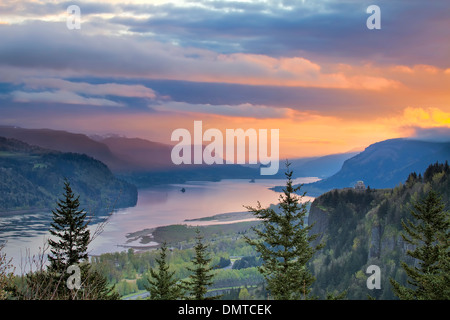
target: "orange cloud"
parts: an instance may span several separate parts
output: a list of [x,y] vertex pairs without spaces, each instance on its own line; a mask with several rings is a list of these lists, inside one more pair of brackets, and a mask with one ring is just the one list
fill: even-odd
[[446,112],[441,110],[437,108],[417,108],[409,107],[404,110],[402,120],[405,125],[416,126],[426,128],[439,127],[446,126],[450,127],[450,112]]
[[337,72],[324,72],[320,65],[302,57],[286,57],[276,58],[264,55],[252,54],[236,53],[234,54],[223,54],[211,59],[214,61],[205,61],[209,67],[199,68],[188,77],[192,81],[200,81],[256,85],[299,87],[354,89],[377,90],[395,87],[399,85],[397,81],[383,77],[381,74],[373,75],[361,73],[357,74],[355,69],[350,66],[337,68]]

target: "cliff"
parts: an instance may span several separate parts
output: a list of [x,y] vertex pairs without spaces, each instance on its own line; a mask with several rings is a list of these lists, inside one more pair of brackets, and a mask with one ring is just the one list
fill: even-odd
[[[328,292],[348,290],[348,297],[352,299],[366,299],[367,295],[383,299],[391,299],[395,298],[391,290],[389,279],[391,277],[404,284],[407,279],[401,267],[401,260],[410,264],[415,262],[406,255],[407,250],[412,249],[401,237],[403,229],[401,223],[402,219],[411,219],[410,212],[411,202],[421,198],[428,190],[433,189],[440,192],[448,210],[450,202],[450,171],[448,164],[442,165],[430,165],[423,175],[410,174],[406,182],[392,189],[367,189],[362,191],[351,189],[336,189],[326,193],[315,199],[311,206],[309,217],[309,223],[314,225],[311,234],[322,234],[317,241],[323,241],[327,244],[315,257],[310,265],[317,279],[313,292],[321,296]],[[370,264],[378,265],[381,269],[382,275],[382,290],[370,290],[365,286],[368,275],[364,273]]]

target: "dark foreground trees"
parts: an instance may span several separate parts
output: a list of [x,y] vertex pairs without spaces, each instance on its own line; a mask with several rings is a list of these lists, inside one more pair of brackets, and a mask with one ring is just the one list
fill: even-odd
[[287,169],[285,174],[287,179],[286,185],[280,198],[278,208],[262,208],[260,204],[255,208],[249,206],[245,207],[262,221],[262,228],[253,228],[258,238],[254,239],[246,238],[249,243],[254,246],[256,250],[261,256],[263,263],[259,268],[267,282],[267,287],[273,297],[280,300],[301,299],[309,299],[310,288],[315,279],[307,267],[307,263],[323,245],[321,244],[313,247],[309,244],[316,239],[319,235],[308,235],[312,225],[306,226],[304,221],[307,211],[307,204],[301,201],[305,193],[299,196],[296,192],[300,192],[300,187],[294,188],[292,184],[292,172],[289,168],[289,163],[286,163]]
[[167,253],[167,247],[165,241],[160,249],[160,257],[156,258],[157,268],[153,269],[150,269],[150,273],[151,277],[148,278],[148,285],[145,285],[145,289],[150,292],[149,300],[174,300],[182,298],[182,290],[180,285],[177,280],[174,276],[175,272],[169,270],[169,266],[166,261]]
[[167,246],[164,242],[160,249],[160,253],[159,258],[156,258],[156,267],[149,270],[151,276],[147,278],[148,284],[145,285],[145,289],[149,291],[150,295],[149,300],[174,300],[178,299],[195,300],[212,300],[220,297],[207,294],[209,289],[214,283],[214,266],[210,266],[211,260],[207,252],[208,246],[203,243],[203,237],[197,227],[196,232],[194,250],[194,256],[192,259],[192,267],[187,268],[191,273],[187,278],[180,281],[175,277],[175,272],[171,271],[167,259]]
[[424,300],[446,300],[450,299],[450,218],[450,212],[444,210],[445,205],[440,197],[435,191],[430,190],[423,199],[414,203],[411,212],[413,220],[402,222],[405,233],[401,235],[405,241],[414,246],[414,250],[408,250],[407,254],[416,260],[416,264],[412,265],[402,262],[402,266],[408,277],[407,283],[411,286],[403,286],[393,279],[390,279],[394,292],[400,299],[409,300],[413,299]]
[[198,229],[196,229],[196,243],[194,247],[195,253],[193,260],[193,267],[189,269],[192,273],[184,284],[184,287],[188,294],[188,298],[196,300],[208,300],[217,299],[219,296],[206,296],[209,287],[213,284],[213,276],[214,278],[213,268],[210,264],[211,260],[208,255],[207,250],[208,246],[203,243],[203,237]]
[[35,271],[31,270],[25,277],[25,281],[19,284],[16,290],[16,296],[20,299],[42,299],[46,300],[61,299],[77,299],[90,300],[119,299],[118,294],[108,287],[106,278],[97,271],[92,269],[88,259],[87,249],[91,239],[85,212],[79,208],[79,197],[75,196],[67,179],[64,184],[64,190],[63,197],[57,202],[57,206],[53,212],[50,234],[54,237],[48,240],[48,247],[50,251],[48,258],[50,265],[46,268],[44,260],[44,252],[38,257]]
[[70,186],[70,183],[66,180],[64,183],[64,191],[63,198],[57,202],[57,207],[52,212],[52,220],[51,227],[49,231],[54,238],[48,240],[51,253],[47,256],[50,262],[49,271],[56,273],[64,273],[69,266],[85,262],[88,258],[87,250],[90,239],[90,233],[86,219],[86,212],[80,209],[79,197],[75,196]]

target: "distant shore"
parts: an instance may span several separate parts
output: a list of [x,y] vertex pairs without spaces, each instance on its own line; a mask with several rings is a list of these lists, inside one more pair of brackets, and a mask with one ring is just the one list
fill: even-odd
[[[173,243],[178,243],[189,239],[195,236],[195,227],[205,228],[204,232],[208,234],[216,232],[220,229],[224,230],[233,229],[247,229],[259,223],[252,213],[248,212],[230,212],[206,217],[191,219],[185,219],[186,224],[176,224],[164,226],[160,226],[153,228],[148,228],[127,234],[126,237],[128,241],[119,247],[127,248],[131,248],[135,250],[142,251],[152,250],[158,247],[162,242]],[[195,224],[195,222],[200,222],[200,224]]]
[[249,212],[230,212],[228,213],[217,214],[215,215],[206,217],[191,219],[186,219],[183,221],[188,222],[192,222],[215,221],[219,222],[232,221],[247,220],[255,217],[254,216],[253,214]]
[[46,211],[50,211],[53,209],[47,208],[30,208],[28,209],[23,209],[7,211],[0,211],[0,217],[22,214],[27,214]]

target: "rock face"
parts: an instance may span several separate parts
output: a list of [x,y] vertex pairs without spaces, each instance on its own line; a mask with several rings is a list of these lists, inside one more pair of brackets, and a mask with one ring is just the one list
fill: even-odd
[[380,258],[381,248],[381,227],[379,226],[373,226],[371,230],[371,234],[369,242],[369,245],[368,260],[374,258]]
[[348,298],[355,299],[366,299],[368,292],[363,280],[367,279],[365,273],[368,266],[373,264],[379,266],[382,272],[383,279],[382,288],[377,294],[377,298],[388,299],[394,299],[389,279],[393,278],[402,284],[406,284],[407,277],[402,267],[402,262],[412,265],[417,265],[419,261],[410,257],[407,252],[415,247],[408,243],[402,238],[403,228],[401,222],[405,220],[413,220],[410,211],[412,202],[421,198],[431,189],[440,193],[446,205],[446,211],[450,206],[450,169],[447,164],[443,165],[432,164],[422,175],[413,175],[406,182],[392,189],[368,189],[360,191],[349,188],[345,189],[336,189],[323,194],[315,199],[311,205],[309,215],[309,221],[312,226],[310,233],[320,235],[312,245],[317,245],[320,241],[325,242],[325,246],[312,258],[311,267],[317,280],[313,287],[313,294],[323,296],[328,292],[349,290]]
[[329,221],[327,212],[323,210],[316,206],[312,205],[310,209],[309,215],[308,218],[308,224],[313,226],[311,230],[311,234],[319,234],[319,236],[313,243],[313,245],[316,245],[322,241],[328,229],[328,225]]

